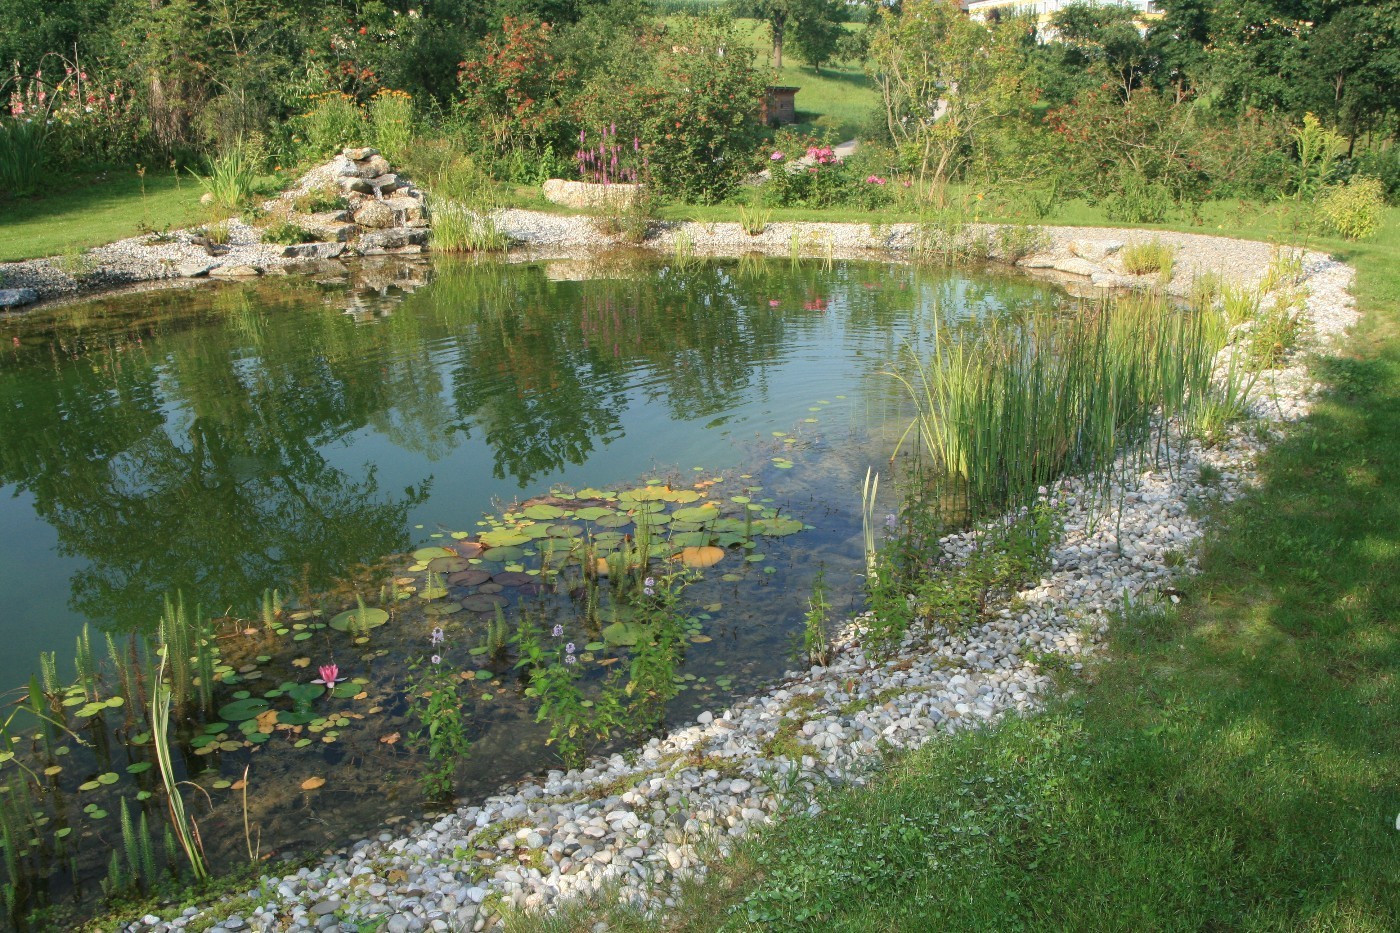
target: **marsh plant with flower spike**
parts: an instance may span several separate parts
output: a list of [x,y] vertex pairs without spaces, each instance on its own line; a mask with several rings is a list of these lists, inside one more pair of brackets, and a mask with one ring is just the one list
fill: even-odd
[[408,695],[413,713],[421,727],[409,733],[409,738],[416,742],[426,737],[429,763],[420,776],[420,785],[426,798],[442,801],[450,800],[455,793],[457,765],[469,755],[471,747],[459,694],[460,680],[453,665],[445,661],[440,652],[447,650],[447,640],[441,628],[435,628],[429,637],[434,654],[409,664],[412,675],[408,688]]

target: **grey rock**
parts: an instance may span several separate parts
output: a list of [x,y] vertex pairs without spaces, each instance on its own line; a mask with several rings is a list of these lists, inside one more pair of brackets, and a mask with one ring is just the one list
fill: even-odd
[[262,270],[257,266],[246,264],[233,264],[224,266],[216,266],[207,273],[212,277],[223,278],[242,278],[255,277],[262,274]]
[[379,150],[371,147],[360,147],[358,148],[347,148],[342,151],[342,155],[346,158],[352,161],[362,161],[370,158],[379,155]]
[[396,219],[395,212],[385,202],[377,201],[367,201],[354,213],[354,219],[357,224],[370,229],[382,229],[394,226]]
[[10,308],[19,307],[36,302],[38,298],[37,290],[30,288],[16,288],[14,289],[0,289],[0,308]]
[[341,242],[328,242],[326,243],[312,243],[289,245],[283,250],[283,257],[290,258],[327,260],[339,257],[345,251],[345,244]]
[[181,277],[188,278],[199,278],[207,276],[216,264],[200,260],[194,260],[183,263],[176,267],[176,271]]

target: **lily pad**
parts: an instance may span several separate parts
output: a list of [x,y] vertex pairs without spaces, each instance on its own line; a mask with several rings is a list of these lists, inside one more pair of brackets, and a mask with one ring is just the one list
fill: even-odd
[[601,634],[607,644],[618,646],[633,646],[639,641],[642,634],[640,626],[632,623],[615,622],[603,628]]
[[[516,529],[503,529],[483,533],[480,537],[480,542],[488,548],[497,548],[517,546],[524,544],[531,540],[530,536]],[[489,559],[501,559],[493,554],[488,554]]]
[[345,611],[333,617],[329,624],[332,628],[342,632],[363,631],[383,625],[390,619],[387,612],[378,608],[366,607]]
[[603,507],[593,506],[576,510],[573,514],[576,518],[587,521],[596,521],[601,518],[615,514],[614,510]]
[[465,598],[461,602],[463,608],[475,612],[483,612],[490,611],[497,606],[505,606],[508,602],[507,598],[494,594],[483,594],[479,593]]
[[797,519],[782,517],[773,517],[754,521],[753,526],[755,533],[769,536],[782,537],[797,533],[805,528],[803,522]]
[[225,704],[219,711],[220,718],[229,722],[239,723],[256,718],[261,713],[269,709],[272,705],[266,700],[259,697],[250,697]]
[[475,586],[491,579],[491,574],[485,571],[473,568],[448,575],[446,581],[449,585],[466,586]]
[[609,515],[602,516],[595,520],[595,524],[600,527],[607,528],[619,528],[632,524],[632,518],[628,516],[614,513]]
[[435,558],[428,562],[426,569],[430,572],[439,573],[452,573],[466,570],[471,566],[466,558],[458,556]]
[[463,606],[460,602],[452,601],[446,601],[439,603],[435,603],[426,607],[424,611],[427,615],[438,617],[454,614],[462,610]]
[[698,547],[685,547],[681,553],[681,561],[687,567],[700,569],[712,566],[721,561],[725,555],[724,549],[712,546],[700,546]]
[[434,546],[419,549],[413,552],[413,557],[416,561],[425,563],[430,560],[437,558],[458,556],[456,551],[446,547]]
[[673,521],[703,523],[713,521],[719,517],[718,509],[712,505],[704,505],[706,506],[689,507],[676,510],[672,515]]
[[565,510],[556,506],[548,504],[536,504],[525,509],[523,513],[526,517],[538,521],[546,521],[559,518],[565,514]]
[[496,574],[491,578],[493,583],[506,587],[516,587],[534,582],[536,578],[527,573],[512,571],[507,571]]

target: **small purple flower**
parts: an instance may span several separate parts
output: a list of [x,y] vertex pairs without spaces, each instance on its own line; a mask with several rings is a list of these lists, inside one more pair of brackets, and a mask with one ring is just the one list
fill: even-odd
[[897,516],[893,513],[888,513],[885,518],[885,525],[887,529],[893,529],[897,523]]
[[442,659],[440,655],[435,654],[430,657],[432,665],[439,665]]
[[775,161],[773,162],[781,161],[785,158],[784,154],[780,151],[774,151],[770,156],[770,161]]
[[576,647],[574,643],[570,642],[571,643],[566,644],[565,649],[567,654],[572,654],[576,652]]
[[572,665],[577,663],[576,657],[572,654],[566,654],[564,660],[565,664]]
[[430,634],[430,639],[432,646],[440,645],[445,639],[445,633],[441,627],[435,627]]
[[562,637],[564,633],[564,629],[562,625],[556,624],[552,630],[552,635],[557,638]]
[[647,577],[644,581],[644,586],[648,587],[652,587],[655,585],[655,581],[653,577]]

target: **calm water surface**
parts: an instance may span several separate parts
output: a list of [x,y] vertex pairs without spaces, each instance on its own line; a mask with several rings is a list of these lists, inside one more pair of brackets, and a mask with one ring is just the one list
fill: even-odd
[[[0,634],[0,687],[18,687],[36,671],[39,651],[57,651],[62,676],[70,673],[74,639],[86,622],[104,633],[151,632],[165,594],[179,590],[211,614],[255,619],[264,589],[324,594],[359,566],[480,531],[482,517],[554,490],[623,490],[654,480],[726,501],[739,494],[808,526],[798,534],[753,540],[760,563],[727,558],[690,591],[707,637],[687,654],[688,689],[671,709],[678,716],[746,690],[790,667],[785,646],[805,611],[813,572],[822,565],[838,612],[857,607],[860,563],[859,488],[867,466],[885,465],[906,416],[887,368],[903,344],[927,341],[936,319],[973,320],[1064,301],[1060,292],[1022,278],[869,263],[726,261],[674,265],[617,260],[487,264],[445,261],[405,270],[368,268],[349,279],[266,278],[253,283],[126,295],[0,322]],[[338,632],[318,631],[298,645],[228,644],[225,654],[271,684],[313,677],[314,665],[330,658],[367,677],[375,714],[311,757],[264,747],[186,759],[206,785],[256,764],[255,810],[269,847],[322,844],[421,805],[411,781],[417,753],[407,741],[386,745],[381,737],[413,727],[394,681],[432,622],[408,612],[377,637],[389,655],[361,661]],[[520,686],[502,671],[475,709],[473,760],[461,776],[464,793],[482,790],[552,761]],[[241,849],[241,814],[218,791],[204,838]],[[314,799],[298,791],[300,779],[332,768],[337,779]],[[465,642],[480,619],[463,612],[445,626]],[[105,838],[115,827],[95,824],[84,832]],[[288,666],[304,650],[313,667]]]

